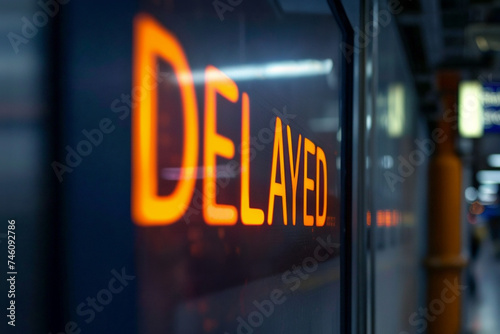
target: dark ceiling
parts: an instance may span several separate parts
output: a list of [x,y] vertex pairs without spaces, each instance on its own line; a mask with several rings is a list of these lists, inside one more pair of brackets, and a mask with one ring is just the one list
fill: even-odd
[[406,48],[422,104],[423,111],[431,113],[436,110],[438,96],[434,89],[435,72],[440,69],[453,69],[460,70],[464,78],[472,79],[495,78],[495,73],[499,73],[500,65],[500,1],[496,0],[401,0],[402,12],[396,16],[401,36]]

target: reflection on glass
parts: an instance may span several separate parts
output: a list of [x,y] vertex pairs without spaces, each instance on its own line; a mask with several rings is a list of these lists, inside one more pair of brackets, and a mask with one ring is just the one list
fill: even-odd
[[496,184],[500,183],[500,171],[490,170],[482,170],[477,173],[477,181],[483,184]]
[[482,85],[477,81],[469,81],[460,83],[459,90],[459,132],[461,136],[469,138],[477,138],[482,136],[483,132],[483,117],[482,94]]
[[403,134],[405,117],[404,113],[405,99],[405,94],[404,87],[402,83],[394,83],[389,85],[388,92],[388,135],[391,137],[399,137]]
[[[220,70],[235,81],[265,80],[268,79],[285,78],[308,77],[329,74],[332,70],[334,62],[330,59],[319,60],[309,59],[304,59],[306,60],[285,61],[262,64],[256,64],[221,67]],[[205,70],[194,70],[192,74],[193,80],[195,84],[203,84],[207,80],[213,81],[217,78],[206,77]],[[178,80],[183,81],[183,77],[181,73]]]
[[488,156],[487,161],[488,159],[488,164],[492,167],[498,168],[499,166],[500,168],[500,154],[492,154]]

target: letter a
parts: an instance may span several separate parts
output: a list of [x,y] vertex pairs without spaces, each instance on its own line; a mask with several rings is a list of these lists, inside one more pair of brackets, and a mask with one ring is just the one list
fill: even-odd
[[[287,225],[287,208],[285,175],[284,164],[283,141],[282,120],[277,116],[275,126],[275,132],[273,152],[273,156],[269,195],[268,218],[268,224],[271,225],[273,221],[274,205],[276,195],[282,197],[283,220],[285,225]],[[280,183],[276,182],[276,172],[278,161],[279,157],[280,173]]]

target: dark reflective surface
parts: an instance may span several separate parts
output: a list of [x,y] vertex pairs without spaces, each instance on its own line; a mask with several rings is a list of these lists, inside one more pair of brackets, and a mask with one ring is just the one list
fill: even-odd
[[[307,5],[259,1],[245,2],[224,13],[222,21],[211,3],[177,1],[167,8],[143,2],[141,11],[150,13],[179,40],[187,57],[194,78],[200,125],[200,138],[198,180],[189,209],[181,220],[167,227],[137,227],[138,271],[140,279],[140,329],[146,333],[233,333],[253,330],[257,333],[298,332],[309,333],[340,333],[340,220],[341,106],[343,60],[340,53],[341,31],[326,3]],[[202,185],[204,144],[205,96],[204,70],[209,64],[217,67],[238,85],[240,99],[234,104],[217,96],[217,132],[235,143],[234,159],[217,158],[218,181],[216,203],[234,205],[240,213],[241,185],[240,160],[242,92],[246,92],[250,100],[250,207],[262,209],[266,218],[263,226],[244,225],[239,217],[235,226],[208,226],[201,211],[204,198]],[[159,84],[159,134],[158,155],[159,195],[168,195],[178,181],[178,169],[182,154],[182,114],[178,83],[169,64],[159,60],[159,69],[168,79]],[[327,165],[327,218],[324,226],[304,226],[304,146],[305,137],[324,151]],[[272,226],[268,224],[268,211],[276,117],[282,120],[284,168],[285,179],[281,180],[278,170],[276,182],[285,182],[288,225],[284,224],[281,198],[276,196]],[[290,153],[295,166],[300,134],[301,146],[297,188],[296,225],[292,225],[292,179],[289,162]],[[316,182],[316,150],[308,156],[308,178],[312,179],[322,194],[324,172],[320,171],[320,182]],[[308,191],[308,215],[315,215],[316,191]],[[289,152],[287,125],[290,129],[293,152]],[[228,166],[237,166],[232,172],[223,173]],[[322,195],[319,210],[323,211]]]

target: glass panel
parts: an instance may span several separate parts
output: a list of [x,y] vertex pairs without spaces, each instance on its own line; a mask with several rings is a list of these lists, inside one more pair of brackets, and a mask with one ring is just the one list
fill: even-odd
[[[137,244],[140,299],[140,330],[145,333],[242,333],[261,332],[340,333],[340,234],[341,94],[346,81],[342,78],[341,31],[326,2],[314,1],[307,4],[296,1],[219,2],[176,1],[168,8],[144,1],[135,22],[135,88],[144,90],[135,99],[139,116],[133,119],[133,211],[138,234]],[[146,69],[149,63],[153,74],[147,77],[156,86],[150,90],[141,88],[140,74],[148,75]]]

